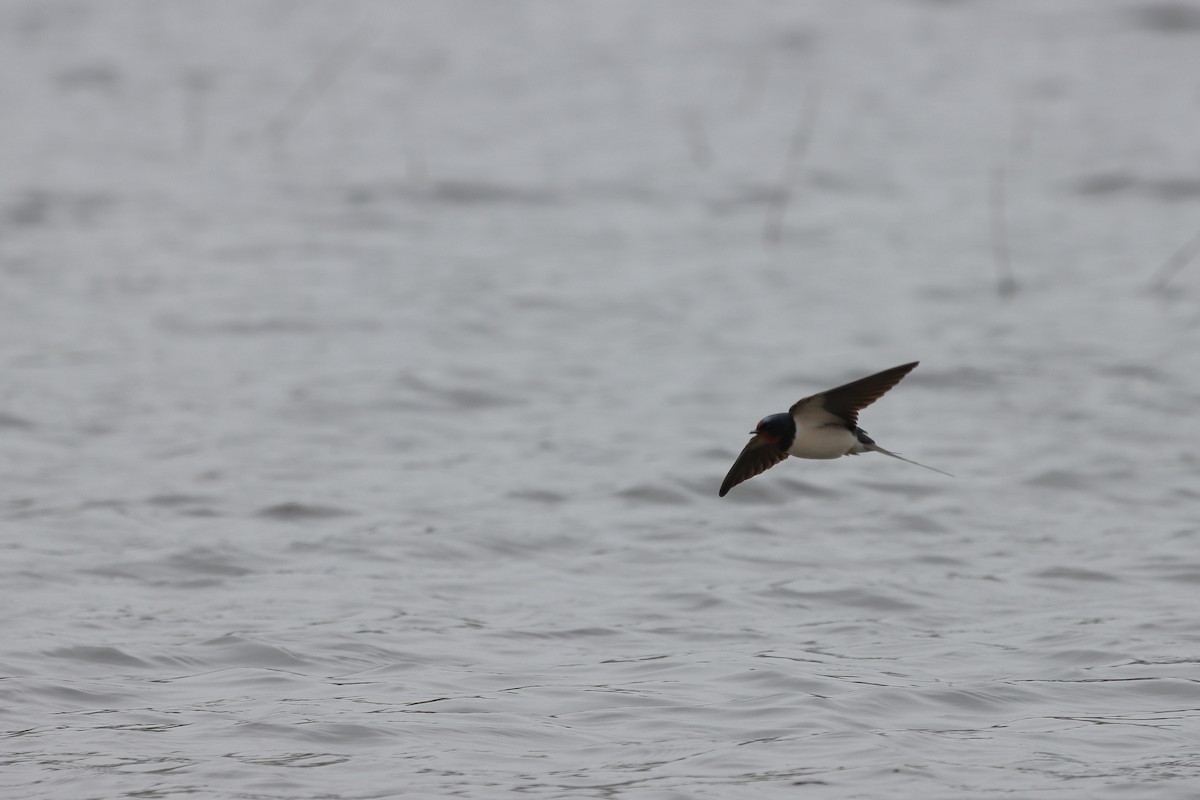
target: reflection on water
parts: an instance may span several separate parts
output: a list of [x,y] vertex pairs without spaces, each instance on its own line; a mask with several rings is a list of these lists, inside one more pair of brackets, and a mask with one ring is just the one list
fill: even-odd
[[[278,798],[419,795],[665,798],[795,795],[944,797],[1185,795],[1199,775],[1194,602],[1198,459],[1187,422],[1200,398],[1195,248],[1200,208],[1194,153],[1197,9],[1183,3],[815,4],[417,4],[250,4],[77,6],[26,1],[0,8],[0,93],[8,112],[0,133],[0,336],[6,368],[0,411],[6,642],[0,693],[10,748],[5,783],[24,798],[202,793]],[[881,458],[786,463],[717,500],[720,479],[761,413],[837,383],[919,357],[903,393],[864,412],[862,424],[898,451],[957,474],[951,480]],[[996,293],[1001,262],[1018,291]]]

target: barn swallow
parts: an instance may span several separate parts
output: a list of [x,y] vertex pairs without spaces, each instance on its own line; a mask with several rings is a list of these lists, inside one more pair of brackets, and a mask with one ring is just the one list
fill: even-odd
[[905,364],[799,400],[785,413],[772,414],[762,419],[751,433],[753,437],[739,455],[720,487],[719,496],[723,497],[735,486],[765,471],[791,456],[812,459],[830,459],[867,452],[877,452],[952,477],[949,473],[905,458],[878,445],[857,424],[858,412],[875,402],[915,368],[919,362]]

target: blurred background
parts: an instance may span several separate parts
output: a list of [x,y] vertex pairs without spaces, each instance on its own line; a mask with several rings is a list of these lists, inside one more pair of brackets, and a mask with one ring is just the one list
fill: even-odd
[[[1173,0],[567,3],[2,0],[0,7],[0,468],[6,643],[0,662],[8,789],[23,797],[361,798],[403,795],[665,798],[922,795],[1185,796],[1200,773],[1197,505],[1200,470],[1200,4]],[[957,475],[951,480],[877,455],[822,463],[790,460],[717,500],[717,487],[756,420],[816,391],[918,358],[923,364],[860,422],[884,446]]]

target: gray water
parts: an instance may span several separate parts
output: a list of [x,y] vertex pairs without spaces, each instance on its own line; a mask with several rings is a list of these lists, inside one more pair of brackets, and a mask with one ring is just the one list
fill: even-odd
[[[0,649],[1,795],[14,798],[785,798],[1192,798],[1200,796],[1200,425],[1200,306],[1200,6],[1173,2],[334,3],[9,0],[0,5],[0,436],[3,645]],[[790,460],[718,500],[716,489],[754,422],[805,395],[916,358],[923,364],[861,419],[880,444],[955,474],[954,480],[873,454],[827,462]]]

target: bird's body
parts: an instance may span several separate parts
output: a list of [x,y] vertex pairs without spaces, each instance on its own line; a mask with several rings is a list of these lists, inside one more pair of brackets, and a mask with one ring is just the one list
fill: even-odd
[[852,430],[842,426],[831,424],[824,424],[811,427],[799,428],[794,441],[787,449],[789,455],[802,458],[815,459],[832,459],[862,451],[862,445]]
[[722,497],[734,486],[757,475],[790,456],[809,459],[830,459],[867,452],[877,452],[947,475],[942,471],[907,459],[881,447],[857,425],[857,412],[874,402],[917,366],[918,362],[911,362],[800,400],[787,413],[773,414],[760,421],[750,441],[743,450],[725,478],[719,493]]

